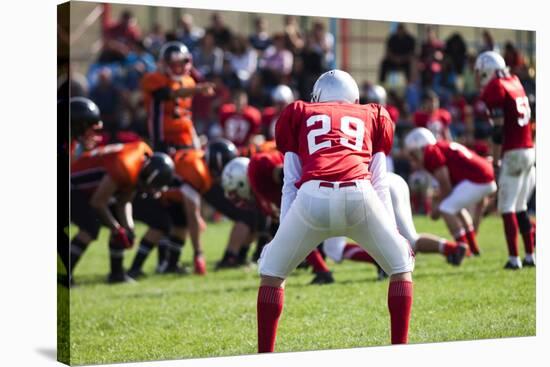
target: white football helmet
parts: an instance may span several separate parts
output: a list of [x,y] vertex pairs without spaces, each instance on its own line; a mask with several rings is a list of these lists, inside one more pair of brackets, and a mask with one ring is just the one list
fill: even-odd
[[377,103],[384,106],[386,105],[387,98],[387,94],[385,88],[380,85],[370,85],[367,91],[367,96],[366,96],[368,103]]
[[428,145],[432,145],[436,144],[436,139],[432,132],[426,128],[421,127],[415,128],[407,134],[404,140],[404,145],[407,150],[416,150],[421,149]]
[[478,75],[481,86],[485,86],[490,80],[494,78],[496,71],[506,71],[507,69],[505,61],[503,57],[498,53],[494,51],[485,51],[478,56],[475,63],[475,70]]
[[245,157],[238,157],[231,160],[224,168],[222,174],[222,184],[226,197],[230,198],[235,196],[239,199],[244,200],[250,200],[252,196],[247,174],[250,159]]
[[274,88],[271,94],[271,98],[274,103],[282,103],[289,104],[293,102],[294,100],[294,95],[291,89],[291,88],[286,85],[281,84]]
[[311,95],[311,102],[334,102],[338,101],[350,103],[359,103],[359,89],[357,84],[351,75],[344,71],[336,69],[324,73],[318,78],[313,87],[313,91]]

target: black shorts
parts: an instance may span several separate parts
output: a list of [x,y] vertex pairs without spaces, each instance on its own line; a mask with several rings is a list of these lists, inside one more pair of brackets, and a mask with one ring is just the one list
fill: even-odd
[[261,213],[257,210],[240,208],[225,197],[223,189],[219,184],[214,184],[210,190],[203,195],[203,197],[207,203],[227,217],[236,222],[244,222],[253,232],[257,231],[261,223]]
[[[89,195],[85,194],[78,190],[71,190],[70,197],[70,208],[71,222],[77,225],[79,229],[86,232],[95,240],[98,236],[100,229],[103,224],[100,219],[96,211],[89,203]],[[110,206],[110,209],[115,218],[117,217],[113,206]]]
[[160,231],[167,235],[170,233],[171,226],[180,227],[187,227],[187,222],[183,206],[181,203],[175,203],[163,204],[160,200],[149,197],[150,196],[144,197],[138,194],[133,202],[133,215],[135,219],[144,223],[149,227]]

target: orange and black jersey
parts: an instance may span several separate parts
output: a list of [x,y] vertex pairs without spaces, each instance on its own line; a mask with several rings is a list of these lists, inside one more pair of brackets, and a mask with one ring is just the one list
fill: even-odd
[[213,184],[212,176],[209,169],[204,160],[204,152],[200,150],[191,149],[193,150],[181,150],[177,151],[173,158],[175,163],[175,171],[177,176],[184,182],[190,185],[194,189],[202,195],[210,190]]
[[269,140],[259,144],[252,143],[238,149],[239,151],[239,156],[250,158],[258,153],[267,153],[272,152],[277,150],[277,148],[274,140]]
[[175,80],[164,74],[159,72],[154,72],[145,75],[141,82],[141,86],[144,96],[144,102],[147,110],[148,118],[148,126],[149,134],[153,147],[158,147],[163,144],[182,147],[187,146],[192,147],[195,134],[192,121],[191,110],[192,97],[172,97],[172,91],[184,88],[193,88],[197,84],[191,76],[185,75],[179,79]]
[[153,153],[149,146],[143,142],[134,142],[125,144],[112,144],[99,147],[84,153],[77,159],[71,163],[71,189],[82,191],[92,194],[105,175],[109,175],[117,185],[119,191],[130,191],[136,188],[139,174],[147,155],[152,155]]

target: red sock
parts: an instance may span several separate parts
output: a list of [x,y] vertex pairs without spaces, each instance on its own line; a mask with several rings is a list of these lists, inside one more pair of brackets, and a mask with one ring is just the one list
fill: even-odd
[[467,230],[466,235],[467,243],[469,247],[471,252],[475,254],[479,254],[480,252],[477,241],[476,236],[475,230],[472,228]]
[[506,237],[509,254],[511,256],[518,257],[518,243],[517,239],[518,235],[518,225],[515,213],[506,213],[501,215],[504,222],[504,226]]
[[457,244],[460,243],[468,244],[468,240],[466,236],[465,231],[461,230],[453,236]]
[[345,245],[343,253],[343,258],[348,259],[355,261],[374,263],[374,260],[363,248],[356,244],[349,243]]
[[273,352],[275,344],[278,322],[283,309],[284,297],[284,288],[265,286],[260,286],[257,301],[258,344],[258,353]]
[[411,311],[413,300],[413,283],[410,281],[395,281],[389,283],[388,302],[388,306],[390,314],[391,324],[391,344],[406,344],[408,341],[408,333]]
[[330,271],[328,267],[322,257],[320,253],[317,249],[314,249],[306,258],[307,262],[313,267],[313,271],[316,273],[323,272],[328,272]]

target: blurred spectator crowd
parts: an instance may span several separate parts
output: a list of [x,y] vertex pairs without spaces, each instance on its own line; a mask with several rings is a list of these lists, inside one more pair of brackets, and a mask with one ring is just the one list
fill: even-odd
[[[85,76],[71,73],[71,95],[85,95],[92,99],[100,108],[108,142],[124,139],[125,133],[147,136],[147,118],[140,89],[140,80],[143,75],[156,69],[159,50],[165,42],[177,40],[185,44],[192,54],[193,67],[192,76],[199,81],[208,81],[215,84],[215,96],[194,96],[192,105],[193,121],[198,134],[208,137],[219,132],[219,106],[232,101],[233,95],[245,91],[250,105],[261,110],[272,105],[271,92],[279,83],[291,86],[296,98],[308,100],[314,82],[321,73],[335,67],[335,37],[327,29],[323,22],[313,22],[310,29],[301,29],[297,17],[287,14],[276,32],[268,32],[267,18],[255,17],[253,32],[245,36],[225,24],[222,13],[212,12],[209,24],[205,27],[195,24],[190,14],[182,14],[175,29],[165,29],[159,24],[153,25],[148,33],[144,34],[131,11],[124,11],[116,21],[112,19],[107,7],[102,17],[102,49]],[[499,49],[488,30],[483,32],[479,48],[472,52],[459,32],[443,40],[439,39],[434,28],[426,26],[422,39],[418,39],[402,24],[398,24],[387,38],[376,81],[357,81],[360,85],[363,102],[370,102],[369,93],[375,84],[383,85],[387,92],[382,103],[387,105],[396,123],[395,150],[393,156],[393,170],[407,178],[411,172],[406,159],[400,159],[401,138],[414,126],[429,127],[439,138],[458,141],[485,156],[490,155],[489,140],[491,128],[475,82],[474,64],[478,53],[488,50],[500,51],[513,74],[519,75],[531,103],[532,119],[536,120],[534,69],[512,42],[506,42],[503,49]]]

